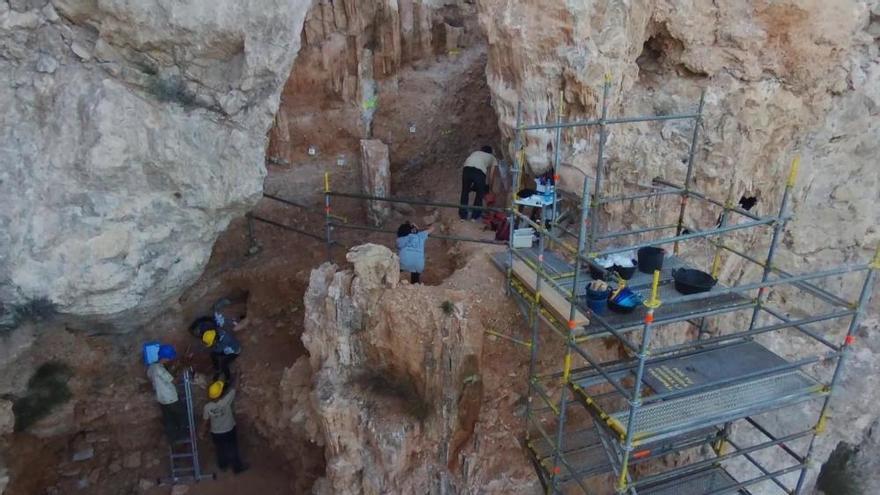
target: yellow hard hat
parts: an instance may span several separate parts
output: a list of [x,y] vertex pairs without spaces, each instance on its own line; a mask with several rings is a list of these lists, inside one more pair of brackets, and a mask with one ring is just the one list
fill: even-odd
[[208,389],[208,395],[211,400],[219,398],[222,394],[225,385],[223,381],[217,380],[210,385]]
[[202,335],[202,342],[207,346],[211,346],[215,343],[217,333],[216,330],[211,329],[205,331]]

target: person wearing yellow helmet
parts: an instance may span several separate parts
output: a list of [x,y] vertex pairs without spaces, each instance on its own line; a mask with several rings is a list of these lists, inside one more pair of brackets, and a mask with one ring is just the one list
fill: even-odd
[[201,339],[204,345],[210,349],[212,363],[214,368],[214,380],[222,379],[226,383],[231,381],[232,377],[230,366],[233,360],[237,358],[241,351],[241,346],[237,339],[229,332],[221,329],[209,329],[202,332]]
[[209,349],[214,370],[214,380],[222,379],[226,384],[230,383],[232,376],[230,366],[233,360],[237,358],[241,351],[241,345],[234,335],[232,330],[238,326],[238,320],[232,316],[235,311],[227,311],[232,303],[227,299],[221,299],[212,307],[213,315],[198,318],[189,327],[190,332],[204,344]]
[[224,471],[231,466],[235,474],[245,471],[248,467],[241,460],[238,446],[236,426],[233,409],[233,403],[236,393],[235,389],[222,380],[215,380],[208,388],[208,396],[210,400],[203,408],[203,415],[204,423],[202,429],[203,433],[209,426],[214,445],[219,469]]

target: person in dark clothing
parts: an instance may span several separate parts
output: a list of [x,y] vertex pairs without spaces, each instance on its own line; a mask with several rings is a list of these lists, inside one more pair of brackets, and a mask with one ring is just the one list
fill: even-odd
[[231,382],[232,376],[230,368],[230,364],[238,357],[241,352],[241,345],[230,332],[223,330],[210,329],[205,331],[201,337],[202,342],[210,349],[212,362],[215,374],[213,379],[218,380],[222,377],[223,381],[227,383]]
[[203,416],[205,422],[201,432],[210,427],[212,439],[215,446],[218,467],[222,472],[232,466],[233,472],[237,474],[247,469],[247,465],[242,462],[238,445],[236,426],[233,409],[233,402],[236,394],[235,388],[227,388],[223,381],[216,381],[209,386],[208,393],[210,401],[204,405]]
[[475,196],[473,206],[481,207],[483,203],[483,197],[490,190],[492,181],[497,165],[497,161],[493,155],[492,146],[483,146],[481,150],[473,152],[466,160],[462,168],[462,186],[459,204],[463,206],[459,210],[459,217],[463,220],[467,220],[469,211],[471,219],[477,220],[481,218],[481,210],[467,208],[469,201],[470,192],[475,192]]

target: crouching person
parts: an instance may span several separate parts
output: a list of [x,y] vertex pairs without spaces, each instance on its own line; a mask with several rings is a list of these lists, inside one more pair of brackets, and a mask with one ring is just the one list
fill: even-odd
[[203,432],[209,427],[215,448],[218,466],[220,470],[224,471],[231,467],[233,472],[237,474],[246,470],[247,466],[242,462],[240,457],[237,438],[236,423],[234,417],[233,406],[236,390],[232,387],[226,388],[224,381],[216,381],[209,385],[208,394],[210,401],[204,405],[203,416],[205,422],[202,427]]

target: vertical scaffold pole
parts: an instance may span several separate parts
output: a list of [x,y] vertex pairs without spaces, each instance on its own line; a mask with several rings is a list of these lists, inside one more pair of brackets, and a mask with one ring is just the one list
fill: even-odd
[[604,80],[602,102],[601,116],[599,122],[599,138],[597,154],[597,162],[594,189],[592,200],[592,205],[597,208],[592,212],[590,234],[587,243],[588,257],[594,250],[598,230],[599,212],[598,208],[602,201],[601,190],[603,178],[604,160],[604,152],[607,136],[607,119],[611,81],[611,74],[607,73]]
[[[762,282],[766,282],[771,274],[773,266],[773,259],[782,233],[787,222],[787,211],[792,189],[795,184],[799,168],[800,159],[796,156],[793,160],[782,198],[778,216],[774,224],[771,240],[762,275]],[[749,327],[750,331],[754,329],[767,290],[764,286],[759,289]]]
[[510,296],[511,292],[513,257],[513,244],[515,225],[515,216],[514,212],[516,207],[515,203],[519,179],[519,175],[522,165],[520,162],[520,149],[522,138],[522,104],[520,100],[517,105],[516,121],[516,125],[512,158],[511,182],[509,204],[508,229],[509,229],[507,269],[506,275],[507,283],[505,288],[507,296]]
[[527,436],[533,396],[534,388],[537,379],[536,374],[538,343],[539,335],[541,295],[542,282],[545,275],[545,264],[544,260],[545,242],[545,235],[539,235],[538,246],[538,260],[534,296],[531,302],[531,349],[528,376],[529,383],[526,408],[526,432]]
[[648,356],[654,319],[654,310],[662,304],[658,296],[660,277],[660,270],[654,270],[650,299],[644,303],[648,310],[645,316],[641,346],[637,356],[639,360],[638,364],[631,398],[629,402],[630,409],[628,416],[624,446],[623,459],[621,463],[620,472],[616,489],[617,493],[624,493],[629,490],[628,481],[628,466],[634,446],[635,426],[635,418],[642,403],[641,398],[642,382],[646,360]]
[[[689,150],[686,176],[684,186],[684,190],[681,197],[681,202],[678,221],[676,229],[676,237],[682,234],[686,207],[689,197],[693,176],[694,164],[699,133],[699,129],[701,124],[705,98],[705,90],[702,90],[697,115],[695,119],[691,142]],[[673,253],[679,255],[679,241],[674,242]]]
[[805,458],[805,466],[801,471],[794,493],[796,495],[801,494],[813,453],[816,436],[824,432],[828,416],[828,411],[835,387],[839,379],[847,358],[851,352],[851,348],[855,341],[855,333],[865,313],[865,308],[870,300],[876,274],[880,267],[880,246],[878,246],[864,281],[858,301],[856,310],[851,320],[841,348],[841,353],[828,386],[829,392],[825,398],[815,430],[816,435],[812,436]]
[[558,475],[560,471],[560,459],[563,448],[567,403],[568,384],[570,379],[572,348],[575,344],[575,318],[577,311],[577,296],[580,274],[582,270],[582,257],[586,241],[587,230],[586,225],[589,216],[591,200],[590,196],[589,177],[585,175],[582,192],[580,221],[578,235],[578,251],[575,261],[575,266],[571,291],[569,295],[570,308],[568,324],[568,330],[561,388],[560,405],[552,476],[550,486],[555,491],[558,487]]
[[[724,228],[727,224],[728,214],[732,205],[735,181],[731,180],[726,199],[720,219],[719,224],[717,228]],[[719,240],[715,250],[712,262],[711,273],[712,277],[717,280],[720,272],[721,262],[721,256],[722,248],[720,244],[722,241]],[[701,317],[698,331],[697,340],[701,340],[706,333],[706,317]]]
[[326,244],[326,253],[327,261],[332,261],[332,241],[331,232],[332,228],[331,223],[330,191],[329,172],[325,172],[324,177],[325,226]]
[[561,127],[564,101],[564,93],[560,90],[557,109],[556,128],[554,151],[553,180],[554,185],[552,197],[551,212],[550,218],[547,225],[555,223],[557,216],[557,201],[558,173],[560,161],[560,152],[562,133]]

